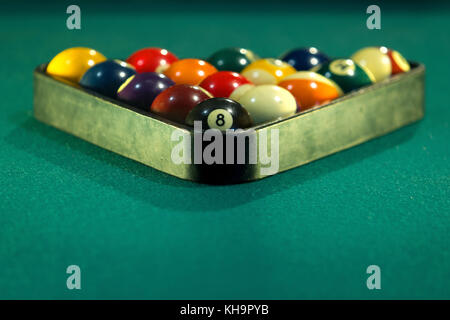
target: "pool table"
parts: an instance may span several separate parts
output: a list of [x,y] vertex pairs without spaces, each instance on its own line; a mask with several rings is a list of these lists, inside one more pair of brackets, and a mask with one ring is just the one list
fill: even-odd
[[[443,2],[426,3],[408,2],[407,8],[400,2],[381,2],[381,30],[369,30],[366,26],[368,2],[352,2],[234,1],[195,1],[189,4],[179,1],[117,1],[78,1],[81,11],[81,30],[68,30],[66,25],[68,3],[2,2],[0,13],[1,56],[3,75],[0,112],[0,299],[450,299],[450,165],[449,50],[450,6]],[[112,58],[125,58],[139,48],[153,46],[167,48],[181,57],[206,57],[217,49],[233,46],[249,48],[264,57],[276,57],[294,47],[315,46],[332,56],[347,57],[360,48],[372,45],[385,45],[426,66],[426,112],[423,120],[361,145],[294,169],[261,180],[243,184],[216,186],[184,181],[98,147],[37,121],[33,116],[32,72],[37,65],[47,62],[62,49],[75,46],[90,46]],[[66,267],[77,264],[81,270],[81,290],[68,290]],[[369,290],[366,284],[369,265],[378,265],[381,271],[381,290]]]

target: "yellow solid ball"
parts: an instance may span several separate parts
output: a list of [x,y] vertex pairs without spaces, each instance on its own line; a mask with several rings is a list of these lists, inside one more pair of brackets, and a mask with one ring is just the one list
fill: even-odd
[[261,59],[252,63],[242,70],[241,74],[254,84],[256,85],[269,84],[276,84],[285,77],[296,72],[296,69],[287,63],[277,59]]
[[260,85],[250,89],[241,96],[238,101],[249,113],[255,124],[257,124],[282,118],[295,114],[297,107],[296,101],[292,94],[287,90],[275,85]]
[[358,63],[361,67],[366,68],[371,72],[375,79],[375,83],[381,81],[390,77],[392,71],[392,67],[390,59],[388,55],[388,49],[385,47],[367,47],[359,50],[350,57],[354,62]]
[[48,64],[46,72],[52,76],[59,77],[74,82],[78,82],[86,71],[91,67],[98,63],[105,61],[106,57],[102,54],[94,49],[83,47],[73,47],[65,50],[57,54]]

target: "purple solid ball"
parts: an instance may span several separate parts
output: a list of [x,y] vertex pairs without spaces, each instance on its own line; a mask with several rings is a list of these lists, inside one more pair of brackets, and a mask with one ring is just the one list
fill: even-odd
[[117,95],[119,99],[131,105],[144,110],[149,111],[153,101],[161,92],[175,84],[172,80],[163,74],[152,72],[145,72],[143,73],[139,73],[126,80],[118,90]]

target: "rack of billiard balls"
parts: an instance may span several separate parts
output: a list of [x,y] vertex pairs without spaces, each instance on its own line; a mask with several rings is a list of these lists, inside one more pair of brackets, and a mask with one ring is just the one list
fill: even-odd
[[278,58],[260,58],[250,50],[239,48],[228,48],[217,51],[206,59],[180,59],[168,50],[159,48],[144,48],[130,55],[126,60],[108,59],[98,51],[82,47],[74,47],[62,51],[51,60],[46,69],[47,74],[63,81],[75,84],[104,96],[117,100],[175,122],[193,126],[195,121],[201,121],[203,129],[212,128],[223,130],[229,129],[246,128],[290,116],[296,113],[323,105],[348,93],[384,80],[396,74],[409,71],[410,66],[405,58],[397,51],[383,47],[367,47],[357,51],[350,58],[332,59],[319,50],[313,47],[300,48],[289,51]]

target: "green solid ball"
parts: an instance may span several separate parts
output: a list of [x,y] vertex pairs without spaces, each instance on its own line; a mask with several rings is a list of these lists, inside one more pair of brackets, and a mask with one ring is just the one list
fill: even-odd
[[226,48],[216,52],[209,57],[207,61],[219,70],[222,71],[226,71],[241,72],[246,66],[255,61],[259,59],[259,57],[251,51],[247,49],[239,48]]
[[369,70],[362,67],[350,59],[337,59],[325,63],[316,67],[311,70],[324,76],[337,83],[344,93],[347,93],[365,86],[372,85],[375,81],[373,74]]

